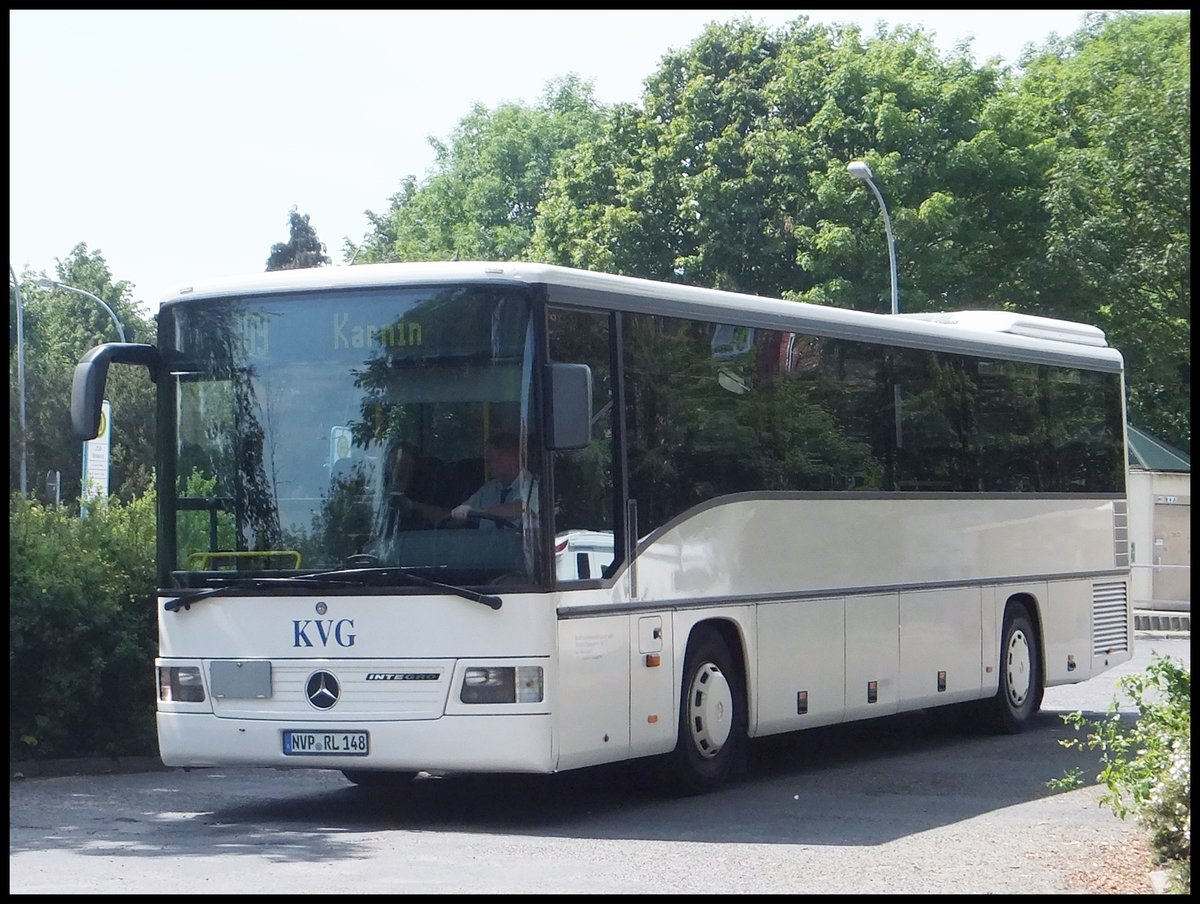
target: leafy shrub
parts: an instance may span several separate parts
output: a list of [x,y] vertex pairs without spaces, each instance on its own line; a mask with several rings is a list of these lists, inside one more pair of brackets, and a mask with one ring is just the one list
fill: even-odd
[[[1097,778],[1107,789],[1100,801],[1122,819],[1132,812],[1149,834],[1155,859],[1170,874],[1173,892],[1190,894],[1190,672],[1174,659],[1155,656],[1144,673],[1124,676],[1118,685],[1135,703],[1139,716],[1131,728],[1121,722],[1118,701],[1113,702],[1102,719],[1095,721],[1085,719],[1080,711],[1062,716],[1065,722],[1075,728],[1090,730],[1085,740],[1071,739],[1061,741],[1062,746],[1102,751],[1103,768]],[[1078,770],[1050,783],[1052,787],[1063,789],[1077,786],[1080,782]]]
[[154,718],[155,694],[153,663],[157,643],[155,615],[155,499],[153,491],[124,505],[115,499],[89,505],[87,518],[75,517],[64,508],[45,506],[16,492],[10,496],[10,759],[30,759],[81,756],[151,755],[157,752]]

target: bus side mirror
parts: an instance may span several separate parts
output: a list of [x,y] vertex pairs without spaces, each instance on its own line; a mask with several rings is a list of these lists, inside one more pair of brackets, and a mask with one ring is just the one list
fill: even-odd
[[157,348],[150,345],[130,343],[106,343],[90,349],[76,366],[73,379],[71,401],[71,422],[73,434],[81,441],[95,439],[98,435],[108,367],[113,362],[147,365],[152,380],[156,380],[161,364],[161,358]]
[[592,416],[592,388],[590,367],[584,364],[562,363],[552,363],[547,366],[547,374],[549,409],[547,447],[553,450],[567,450],[585,447],[590,442],[590,428]]

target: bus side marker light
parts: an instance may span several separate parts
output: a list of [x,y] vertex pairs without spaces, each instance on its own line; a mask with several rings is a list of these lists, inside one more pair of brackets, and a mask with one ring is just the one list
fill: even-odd
[[942,692],[946,691],[947,685],[947,675],[946,671],[942,670],[937,672],[937,691]]
[[657,653],[648,653],[645,658],[645,663],[646,667],[651,668],[660,666],[661,662],[661,655]]
[[878,696],[878,681],[869,681],[867,687],[867,703],[873,703],[877,702]]
[[658,714],[651,714],[647,716],[647,722],[650,724],[656,724],[658,720]]
[[808,711],[808,691],[801,691],[797,693],[797,714],[806,714]]

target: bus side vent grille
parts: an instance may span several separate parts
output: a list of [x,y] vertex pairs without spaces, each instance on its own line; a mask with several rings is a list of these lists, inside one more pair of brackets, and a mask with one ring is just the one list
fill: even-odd
[[1100,582],[1093,585],[1093,654],[1097,655],[1128,650],[1128,609],[1126,585],[1124,581]]

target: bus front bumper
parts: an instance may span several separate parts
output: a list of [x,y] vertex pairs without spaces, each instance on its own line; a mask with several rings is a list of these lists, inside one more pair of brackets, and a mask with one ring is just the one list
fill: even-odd
[[[557,757],[553,742],[550,714],[447,716],[431,720],[375,721],[312,724],[299,720],[280,721],[218,718],[210,713],[161,712],[156,713],[160,755],[164,765],[175,767],[255,766],[349,770],[549,773],[555,771]],[[358,738],[366,732],[366,753],[348,750],[334,753],[285,753],[285,732],[306,732]]]

